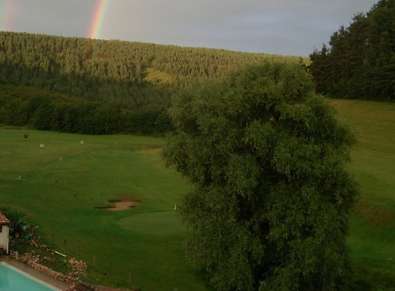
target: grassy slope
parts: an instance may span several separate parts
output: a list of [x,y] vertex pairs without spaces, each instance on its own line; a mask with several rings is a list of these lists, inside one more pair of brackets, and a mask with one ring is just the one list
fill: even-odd
[[[189,188],[188,183],[171,170],[165,168],[160,156],[161,139],[129,136],[95,137],[0,128],[0,188],[1,206],[11,206],[27,213],[33,221],[39,224],[47,239],[63,251],[86,260],[90,266],[89,273],[90,279],[103,283],[126,286],[139,286],[148,291],[163,290],[204,290],[203,286],[185,262],[183,247],[184,230],[173,210],[174,205]],[[351,233],[348,241],[354,263],[369,280],[375,281],[376,290],[390,290],[395,275],[395,104],[340,100],[332,102],[339,114],[355,131],[359,141],[353,152],[351,169],[361,186],[362,198],[351,221]],[[96,210],[95,206],[104,205],[108,199],[116,198],[126,194],[144,201],[138,208],[122,213],[109,213]],[[22,140],[25,132],[31,133],[28,141]],[[45,143],[47,148],[40,150],[39,143]],[[85,146],[79,143],[81,139],[85,139]],[[17,181],[20,174],[24,180]]]
[[[185,261],[183,247],[184,230],[174,211],[174,205],[189,188],[188,184],[176,173],[165,168],[158,150],[162,143],[160,139],[145,137],[117,136],[107,137],[93,137],[13,129],[0,128],[0,184],[1,206],[8,206],[19,209],[29,215],[30,219],[41,226],[41,231],[51,243],[66,253],[82,258],[88,262],[90,279],[97,282],[122,286],[139,286],[146,290],[205,290]],[[138,208],[122,213],[111,213],[93,208],[106,204],[107,200],[121,197],[127,195],[144,201]],[[29,141],[24,141],[23,136],[25,132],[30,134]],[[38,147],[42,142],[46,145],[45,150]],[[18,182],[18,176],[22,176],[23,180]],[[85,141],[84,145],[79,144],[81,139]]]
[[376,290],[395,290],[395,104],[364,101],[352,101],[338,100],[332,102],[341,117],[353,130],[357,138],[358,142],[353,151],[352,158],[351,170],[360,186],[361,196],[351,223],[351,234],[348,240],[353,261],[362,276],[375,285]]

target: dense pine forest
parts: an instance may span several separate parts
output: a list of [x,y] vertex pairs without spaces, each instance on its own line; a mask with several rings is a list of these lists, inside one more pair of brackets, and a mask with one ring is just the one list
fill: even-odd
[[360,14],[355,16],[351,24],[348,28],[342,27],[337,32],[332,35],[328,46],[324,45],[322,49],[311,54],[311,71],[314,77],[318,91],[326,95],[343,98],[358,98],[384,100],[395,100],[395,0],[381,0],[366,14]]
[[162,132],[168,130],[170,125],[166,113],[171,95],[177,90],[191,86],[195,83],[222,78],[246,65],[266,62],[299,62],[300,58],[199,48],[190,48],[118,41],[108,41],[59,37],[21,33],[0,32],[0,81],[3,85],[0,91],[0,123],[16,125],[29,125],[39,129],[49,129],[62,131],[100,134],[119,132],[139,132],[143,133]]

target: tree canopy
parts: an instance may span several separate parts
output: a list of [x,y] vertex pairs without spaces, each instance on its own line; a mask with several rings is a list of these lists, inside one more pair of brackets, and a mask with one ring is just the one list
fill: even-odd
[[181,207],[182,216],[190,230],[188,253],[193,262],[199,267],[214,290],[223,291],[238,290],[242,291],[259,290],[295,291],[344,290],[348,271],[348,260],[345,242],[349,215],[356,193],[354,182],[345,169],[353,137],[347,129],[336,121],[333,110],[325,103],[324,99],[315,95],[310,75],[301,66],[282,64],[253,65],[223,82],[196,88],[179,95],[175,100],[170,114],[176,130],[170,138],[164,155],[167,161],[194,183],[194,190],[187,195]]
[[332,36],[328,45],[324,45],[322,49],[314,52],[311,56],[311,71],[314,77],[318,92],[335,97],[348,98],[356,98],[386,100],[395,100],[395,0],[381,0],[366,14],[359,14],[354,17],[352,22],[348,28],[342,27],[336,32]]

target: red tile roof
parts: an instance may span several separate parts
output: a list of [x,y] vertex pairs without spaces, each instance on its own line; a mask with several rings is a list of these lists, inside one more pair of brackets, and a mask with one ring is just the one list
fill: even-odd
[[0,212],[0,225],[5,225],[9,224],[9,221],[5,215]]

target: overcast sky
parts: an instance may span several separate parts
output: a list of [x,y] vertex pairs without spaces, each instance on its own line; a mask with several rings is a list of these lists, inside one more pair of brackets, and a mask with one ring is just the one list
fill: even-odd
[[[109,5],[105,15],[101,37],[107,39],[115,39],[219,48],[248,51],[298,55],[307,55],[313,50],[320,47],[340,25],[347,25],[356,13],[365,12],[377,1],[373,0],[109,0]],[[96,0],[0,0],[0,30],[25,31],[70,36],[86,36],[89,29]]]

